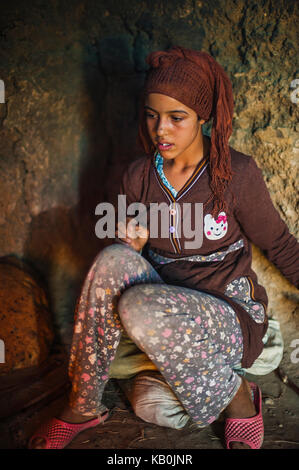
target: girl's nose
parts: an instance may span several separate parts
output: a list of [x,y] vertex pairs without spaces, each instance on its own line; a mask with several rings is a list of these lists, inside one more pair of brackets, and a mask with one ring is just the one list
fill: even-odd
[[167,128],[166,124],[164,120],[161,119],[157,121],[157,123],[156,132],[158,136],[162,136],[166,133],[167,129]]

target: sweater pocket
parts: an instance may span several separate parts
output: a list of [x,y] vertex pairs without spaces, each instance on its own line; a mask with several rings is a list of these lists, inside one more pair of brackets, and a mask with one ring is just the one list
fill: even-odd
[[265,318],[265,309],[262,303],[258,302],[254,297],[254,287],[251,280],[249,276],[242,276],[233,280],[228,284],[226,286],[225,290],[225,294],[241,305],[248,313],[256,323],[263,323]]

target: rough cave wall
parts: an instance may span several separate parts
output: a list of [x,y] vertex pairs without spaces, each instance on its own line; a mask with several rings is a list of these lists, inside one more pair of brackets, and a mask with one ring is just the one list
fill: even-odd
[[[92,259],[105,243],[95,237],[94,228],[97,219],[94,213],[96,203],[114,199],[124,167],[139,154],[136,146],[137,114],[137,99],[146,68],[144,59],[148,52],[177,44],[207,51],[224,66],[232,80],[235,98],[234,130],[230,144],[240,151],[253,155],[262,170],[273,201],[292,233],[298,236],[299,229],[296,210],[299,141],[297,91],[291,88],[291,82],[299,76],[298,70],[296,24],[298,20],[298,2],[281,0],[251,2],[244,0],[195,0],[53,1],[12,1],[1,7],[0,30],[0,77],[5,83],[5,103],[0,104],[0,255],[15,254],[30,262],[44,277],[48,285],[56,328],[64,341],[70,336],[73,311],[80,284]],[[295,318],[297,292],[255,248],[254,266],[269,295],[269,314],[281,321],[286,343],[286,360],[289,360],[291,340],[299,336]]]

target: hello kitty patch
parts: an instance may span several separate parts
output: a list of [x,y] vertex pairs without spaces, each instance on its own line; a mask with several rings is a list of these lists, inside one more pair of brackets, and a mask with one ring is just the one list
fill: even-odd
[[221,238],[225,236],[226,235],[228,226],[227,219],[225,212],[220,212],[217,219],[216,220],[211,216],[213,215],[209,214],[205,215],[204,220],[204,232],[207,239],[212,240],[216,240]]

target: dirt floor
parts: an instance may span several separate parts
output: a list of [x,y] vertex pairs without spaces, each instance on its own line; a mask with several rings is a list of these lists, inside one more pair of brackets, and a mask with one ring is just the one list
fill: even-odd
[[[67,399],[69,384],[67,376],[67,361],[64,354],[57,348],[44,366],[20,371],[10,376],[1,376],[0,381],[0,449],[25,449],[29,438],[38,425],[47,418],[57,415]],[[218,449],[223,449],[223,418],[221,417],[209,427],[199,430],[191,424],[180,430],[176,430],[147,423],[135,416],[129,403],[120,388],[117,380],[110,380],[106,387],[103,401],[111,410],[111,415],[106,423],[95,428],[87,430],[78,435],[67,448],[74,449]],[[299,414],[299,399],[297,386],[283,378],[279,370],[264,376],[246,376],[260,385],[263,395],[263,411],[265,430],[263,449],[299,449],[299,442],[298,418]]]

